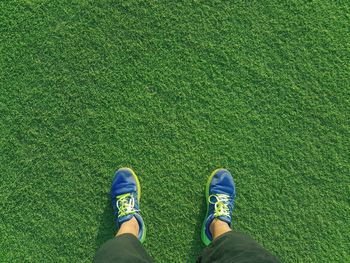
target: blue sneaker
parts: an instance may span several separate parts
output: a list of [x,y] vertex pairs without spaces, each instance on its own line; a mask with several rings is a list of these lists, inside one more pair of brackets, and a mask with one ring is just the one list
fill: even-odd
[[140,214],[139,206],[141,195],[141,189],[140,184],[138,178],[133,170],[129,168],[122,168],[117,170],[113,179],[111,190],[111,194],[114,212],[116,219],[118,228],[125,222],[135,217],[139,224],[139,231],[138,238],[141,242],[144,242],[146,235],[146,228],[143,220]]
[[209,178],[207,182],[205,196],[207,204],[207,213],[202,227],[201,236],[203,243],[208,246],[212,241],[213,237],[210,231],[210,225],[215,218],[225,222],[231,227],[231,221],[232,211],[234,206],[235,192],[235,187],[234,183],[233,178],[229,171],[225,169],[218,169],[213,171]]

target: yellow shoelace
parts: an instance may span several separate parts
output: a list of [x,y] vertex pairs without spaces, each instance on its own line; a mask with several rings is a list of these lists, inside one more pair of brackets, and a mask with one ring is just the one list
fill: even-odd
[[[210,204],[214,204],[214,217],[225,216],[230,216],[229,205],[229,203],[230,199],[228,195],[224,194],[213,194],[209,196],[208,200]],[[214,201],[211,200],[215,197]]]

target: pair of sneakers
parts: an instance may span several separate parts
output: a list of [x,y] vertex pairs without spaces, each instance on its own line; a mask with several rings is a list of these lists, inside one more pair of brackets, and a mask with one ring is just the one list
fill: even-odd
[[[207,181],[205,195],[207,206],[207,212],[202,226],[201,235],[202,240],[205,245],[209,245],[213,239],[210,229],[210,225],[214,219],[218,219],[227,223],[231,227],[231,218],[234,205],[235,191],[235,186],[232,176],[228,170],[224,169],[218,169],[213,171]],[[117,227],[119,227],[125,222],[135,217],[139,225],[138,239],[143,243],[146,237],[146,226],[141,216],[139,208],[141,195],[141,189],[139,180],[135,172],[129,168],[120,168],[115,174],[112,184],[111,194],[114,211],[117,223]]]

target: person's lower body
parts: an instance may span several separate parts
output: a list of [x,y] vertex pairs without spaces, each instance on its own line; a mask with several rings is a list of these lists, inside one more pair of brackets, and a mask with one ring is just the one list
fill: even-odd
[[[225,169],[216,169],[209,177],[206,185],[205,196],[207,204],[207,212],[204,219],[201,231],[201,238],[206,247],[196,262],[211,262],[226,263],[230,262],[241,263],[254,263],[252,262],[270,263],[279,262],[278,260],[249,236],[231,230],[232,212],[234,207],[235,193],[235,187],[233,178],[229,171]],[[137,263],[154,262],[142,246],[146,236],[146,227],[144,222],[140,213],[139,205],[141,196],[141,190],[140,183],[136,174],[131,168],[121,168],[116,173],[112,181],[111,196],[118,229],[116,237],[106,242],[96,253],[94,262],[104,262],[106,263],[117,262],[121,263],[126,262]]]
[[[219,237],[203,250],[201,255],[197,260],[198,263],[210,263],[214,262],[221,263],[227,263],[231,262],[240,263],[275,263],[280,261],[250,237],[239,232],[231,231]],[[94,263],[116,263],[114,262],[122,263],[126,262],[131,263],[149,263],[154,261],[141,244],[141,243],[134,235],[128,234],[124,234],[105,242],[97,252],[94,259]]]

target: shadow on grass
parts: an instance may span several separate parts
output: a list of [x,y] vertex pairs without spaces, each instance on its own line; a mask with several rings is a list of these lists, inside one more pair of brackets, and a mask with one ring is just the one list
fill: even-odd
[[194,235],[192,238],[192,245],[190,251],[189,258],[188,262],[196,262],[197,259],[200,255],[202,251],[205,247],[201,239],[201,231],[202,225],[206,211],[206,202],[204,198],[201,198],[202,201],[200,206],[200,210],[196,218],[195,217],[196,222]]
[[97,220],[101,223],[98,230],[98,234],[96,238],[95,244],[96,246],[96,250],[104,243],[108,240],[112,238],[113,238],[114,235],[116,230],[113,212],[109,194],[105,198],[106,200],[104,205],[104,209],[102,215],[101,214]]

